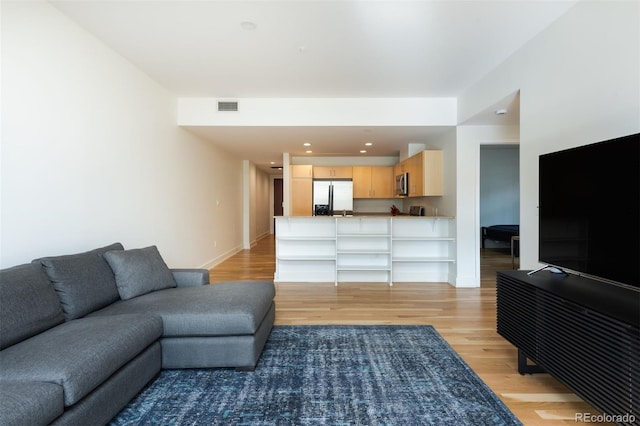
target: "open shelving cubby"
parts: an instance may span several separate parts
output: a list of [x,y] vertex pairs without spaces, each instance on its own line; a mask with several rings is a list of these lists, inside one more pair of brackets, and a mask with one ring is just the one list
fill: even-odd
[[443,217],[389,217],[371,216],[349,217],[285,217],[277,218],[276,243],[276,270],[273,281],[280,282],[332,282],[336,285],[341,282],[384,282],[391,286],[395,282],[451,282],[454,274],[455,254],[454,219]]
[[392,254],[393,282],[449,282],[450,268],[455,261],[454,250],[455,239],[452,234],[452,218],[430,217],[419,220],[408,218],[393,218],[392,242],[393,250]]
[[334,218],[323,217],[321,218],[308,218],[304,220],[297,218],[279,218],[276,237],[276,272],[275,281],[290,282],[336,282],[336,222]]
[[386,282],[392,286],[391,259],[391,226],[389,218],[339,218],[337,222],[337,282]]

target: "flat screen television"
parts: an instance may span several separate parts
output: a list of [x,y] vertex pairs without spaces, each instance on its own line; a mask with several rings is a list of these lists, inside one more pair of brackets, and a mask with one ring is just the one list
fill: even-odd
[[539,262],[568,271],[613,283],[640,289],[640,133],[542,155],[539,158]]

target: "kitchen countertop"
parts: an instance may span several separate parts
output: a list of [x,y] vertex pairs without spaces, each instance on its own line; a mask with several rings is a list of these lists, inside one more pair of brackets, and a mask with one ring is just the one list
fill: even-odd
[[365,213],[357,212],[352,215],[342,216],[343,215],[325,216],[275,216],[281,218],[291,218],[304,219],[315,218],[319,219],[328,218],[361,218],[365,217],[376,218],[376,217],[383,218],[391,218],[414,219],[454,219],[454,217],[446,216],[411,216],[408,214],[401,214],[393,216],[393,215],[386,213]]
[[454,217],[442,216],[412,216],[408,214],[403,213],[396,215],[387,214],[383,213],[354,213],[353,217],[377,217],[406,218],[425,219],[425,218],[429,219],[438,218],[447,219],[451,219]]

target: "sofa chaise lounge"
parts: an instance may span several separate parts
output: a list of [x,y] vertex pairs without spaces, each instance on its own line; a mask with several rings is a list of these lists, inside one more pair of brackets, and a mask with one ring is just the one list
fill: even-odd
[[0,425],[78,424],[105,424],[115,415],[164,368],[196,368],[233,367],[250,370],[255,367],[275,320],[274,285],[267,281],[244,281],[210,284],[207,269],[168,269],[155,246],[125,251],[119,242],[109,246],[83,253],[37,259],[30,263],[0,270]]

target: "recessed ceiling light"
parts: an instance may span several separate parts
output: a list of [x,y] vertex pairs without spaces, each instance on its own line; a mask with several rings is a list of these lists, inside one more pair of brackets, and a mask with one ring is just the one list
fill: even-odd
[[270,164],[273,165],[276,163],[273,161],[271,161]]
[[365,143],[365,146],[371,146],[374,144],[372,142],[369,142]]
[[307,146],[311,146],[311,143],[307,142],[306,142],[302,145]]
[[360,153],[365,153],[368,151],[364,150],[360,150]]
[[495,111],[495,114],[498,115],[503,115],[507,113],[507,110],[505,109],[499,109]]
[[240,23],[241,28],[244,30],[251,31],[256,29],[257,27],[256,23],[249,21],[244,21]]
[[309,154],[313,152],[312,150],[307,150],[306,153]]

